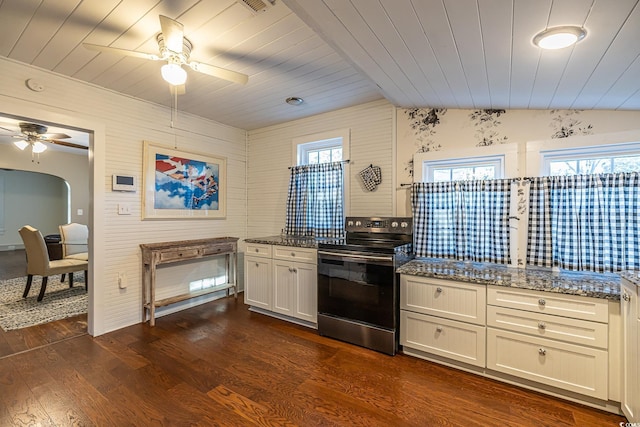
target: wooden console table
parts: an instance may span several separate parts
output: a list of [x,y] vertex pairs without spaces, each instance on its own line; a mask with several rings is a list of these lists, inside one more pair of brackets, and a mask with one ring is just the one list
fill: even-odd
[[[155,326],[155,313],[156,307],[161,307],[200,296],[227,289],[227,296],[229,293],[229,289],[233,289],[234,296],[237,300],[237,244],[238,238],[232,237],[215,238],[168,242],[141,244],[143,269],[142,275],[143,293],[143,318],[146,322],[146,314],[149,313],[149,320],[150,326]],[[202,290],[179,295],[159,300],[155,300],[156,274],[156,267],[159,265],[216,256],[226,255],[226,283],[221,285]]]

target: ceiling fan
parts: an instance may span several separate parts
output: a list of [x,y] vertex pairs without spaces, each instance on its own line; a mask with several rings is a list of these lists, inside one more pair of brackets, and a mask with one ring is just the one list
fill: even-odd
[[71,136],[61,133],[51,134],[47,134],[48,127],[39,124],[24,122],[19,122],[20,133],[16,133],[15,131],[2,127],[0,129],[11,132],[11,137],[16,139],[13,144],[22,150],[30,146],[33,153],[38,154],[46,150],[48,146],[44,143],[49,143],[73,148],[88,149],[87,146],[61,140],[69,138]]
[[248,76],[238,72],[190,60],[192,44],[183,34],[184,28],[182,24],[165,16],[159,15],[161,31],[156,37],[160,55],[87,43],[83,43],[84,48],[104,52],[108,52],[151,60],[168,62],[161,68],[162,78],[173,86],[182,86],[186,82],[187,74],[181,65],[186,65],[198,72],[233,82],[247,84]]

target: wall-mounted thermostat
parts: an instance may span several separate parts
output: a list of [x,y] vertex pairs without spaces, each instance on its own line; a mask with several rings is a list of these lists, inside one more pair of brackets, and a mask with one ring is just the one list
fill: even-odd
[[136,190],[135,176],[114,174],[112,177],[112,190],[116,191],[135,192]]

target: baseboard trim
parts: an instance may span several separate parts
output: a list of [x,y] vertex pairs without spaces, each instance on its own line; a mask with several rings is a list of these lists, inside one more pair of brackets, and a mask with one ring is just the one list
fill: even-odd
[[0,244],[0,252],[5,251],[22,250],[24,249],[24,245],[22,244],[18,244],[4,245]]

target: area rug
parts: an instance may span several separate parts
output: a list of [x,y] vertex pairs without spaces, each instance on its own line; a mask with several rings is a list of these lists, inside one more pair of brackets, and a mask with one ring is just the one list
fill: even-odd
[[27,278],[23,277],[0,281],[0,327],[5,331],[13,330],[50,322],[81,314],[87,313],[88,301],[87,293],[84,288],[84,273],[74,273],[74,288],[69,288],[68,282],[60,283],[61,276],[49,277],[46,292],[42,301],[38,302],[37,298],[40,288],[42,278],[38,276],[34,277],[29,295],[26,299],[22,298]]

